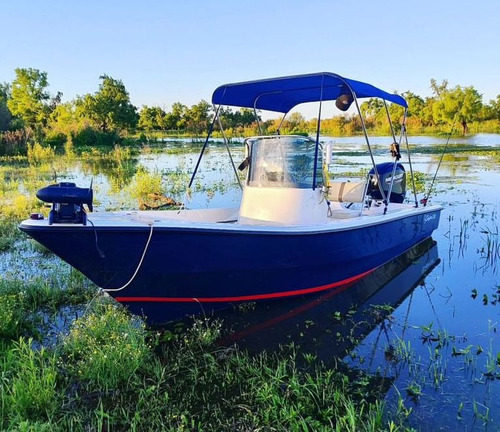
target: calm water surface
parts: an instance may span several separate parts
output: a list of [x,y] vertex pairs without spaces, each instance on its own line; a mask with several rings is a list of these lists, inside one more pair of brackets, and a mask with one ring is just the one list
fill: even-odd
[[[341,295],[311,298],[261,305],[246,311],[224,313],[230,343],[236,342],[251,351],[276,349],[278,345],[293,342],[305,353],[312,353],[328,365],[339,356],[345,365],[382,377],[386,385],[386,401],[390,406],[396,403],[399,395],[404,398],[407,408],[411,408],[410,425],[421,431],[483,430],[500,431],[500,303],[500,279],[498,274],[500,262],[499,216],[500,158],[486,154],[460,153],[446,156],[439,171],[431,201],[444,206],[439,229],[434,233],[432,242],[394,261]],[[201,165],[200,182],[209,182],[209,190],[198,187],[189,199],[173,182],[171,197],[192,207],[223,206],[237,205],[240,195],[225,148],[212,147]],[[62,175],[82,186],[94,181],[97,211],[113,208],[132,208],[137,205],[128,192],[133,177],[116,182],[113,172],[91,169],[81,160]],[[175,155],[143,153],[134,161],[135,168],[142,166],[150,172],[162,172],[167,179],[178,173],[190,173],[196,162],[198,149]],[[413,169],[433,176],[439,161],[439,155],[418,152],[434,144],[445,144],[446,138],[416,137],[409,140],[416,147],[412,156]],[[333,169],[357,171],[370,165],[367,156],[346,154],[335,159]],[[500,147],[500,135],[481,134],[463,138],[453,138],[449,144]],[[363,142],[361,138],[325,138],[333,142],[334,151],[346,152],[359,149]],[[14,256],[4,253],[0,273],[15,272],[22,266]],[[389,138],[379,137],[374,140],[377,155],[388,153]],[[237,165],[244,157],[240,145],[231,149]],[[33,257],[33,269],[43,258]]]

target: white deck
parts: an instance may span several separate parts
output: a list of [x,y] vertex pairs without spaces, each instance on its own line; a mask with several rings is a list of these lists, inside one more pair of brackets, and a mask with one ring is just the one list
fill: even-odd
[[[92,227],[137,227],[146,226],[196,229],[224,231],[283,232],[313,232],[340,231],[384,223],[418,214],[429,213],[429,218],[437,217],[433,212],[440,210],[440,206],[434,205],[416,208],[412,205],[390,203],[386,215],[383,206],[373,206],[368,209],[363,209],[361,217],[358,210],[332,210],[332,216],[327,218],[325,222],[317,225],[290,225],[275,223],[265,223],[261,221],[256,221],[252,224],[238,222],[239,208],[233,208],[163,211],[97,212],[88,214],[89,222],[86,227],[73,224],[55,224],[51,226],[55,229],[59,227],[72,227],[76,229]],[[48,220],[28,220],[21,222],[26,226],[47,226]],[[345,217],[348,213],[349,217]]]

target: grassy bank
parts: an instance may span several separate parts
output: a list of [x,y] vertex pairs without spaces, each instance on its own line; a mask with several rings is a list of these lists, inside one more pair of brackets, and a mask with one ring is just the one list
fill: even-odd
[[[405,411],[401,409],[392,421],[385,416],[383,406],[366,376],[353,380],[341,373],[312,363],[306,366],[293,346],[284,347],[277,353],[262,353],[253,357],[235,347],[222,347],[217,344],[221,327],[217,321],[199,320],[174,334],[149,331],[141,322],[107,299],[99,297],[88,304],[88,297],[65,298],[63,302],[85,304],[87,309],[51,346],[40,345],[40,323],[32,318],[47,306],[50,310],[67,295],[54,292],[48,296],[43,286],[36,307],[29,306],[39,290],[10,282],[0,286],[0,300],[2,304],[0,359],[2,374],[0,385],[0,427],[4,430],[45,430],[50,431],[83,430],[202,430],[206,431],[295,430],[362,431],[403,430]],[[78,291],[78,283],[73,283],[70,289]]]

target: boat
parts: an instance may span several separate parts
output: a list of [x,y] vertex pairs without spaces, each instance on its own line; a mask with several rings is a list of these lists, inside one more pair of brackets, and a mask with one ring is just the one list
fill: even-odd
[[[299,352],[314,354],[324,365],[337,364],[337,360],[345,357],[386,319],[411,295],[417,287],[422,286],[429,275],[440,263],[437,243],[432,237],[422,241],[410,249],[356,282],[324,293],[272,302],[258,303],[246,308],[235,308],[214,313],[213,317],[222,322],[222,338],[217,342],[222,346],[230,346],[235,344],[254,355],[264,351],[271,352],[294,341]],[[171,331],[175,331],[176,326],[172,325]],[[190,324],[191,320],[186,320],[186,325]]]
[[[220,125],[229,155],[230,149],[219,118],[223,107],[253,108],[260,126],[259,113],[266,111],[286,115],[299,104],[313,102],[318,106],[318,125],[315,137],[281,134],[279,127],[275,134],[247,138],[244,142],[245,158],[237,168],[231,156],[234,172],[245,172],[240,205],[232,208],[217,208],[140,211],[92,212],[93,191],[67,182],[53,184],[38,191],[37,197],[52,206],[48,218],[36,213],[19,225],[20,229],[84,274],[105,292],[153,325],[165,323],[180,317],[228,307],[244,302],[265,301],[327,292],[360,279],[430,236],[438,226],[442,206],[418,202],[405,124],[408,106],[403,96],[389,93],[372,85],[327,72],[226,84],[218,87],[212,96],[215,113],[188,186],[191,187],[215,126]],[[358,181],[341,181],[329,176],[328,169],[332,156],[332,147],[321,139],[321,115],[323,104],[331,101],[342,113],[352,109],[359,115],[372,167],[366,176]],[[392,132],[392,140],[384,162],[376,161],[359,101],[366,98],[380,99],[385,106]],[[389,104],[399,105],[404,111],[398,136],[390,116]],[[409,170],[403,166],[401,149],[405,144]],[[413,185],[413,197],[406,194],[407,183]]]

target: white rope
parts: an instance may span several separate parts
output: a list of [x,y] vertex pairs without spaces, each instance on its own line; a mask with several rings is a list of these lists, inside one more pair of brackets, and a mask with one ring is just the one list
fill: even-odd
[[140,260],[136,269],[129,281],[124,285],[122,287],[116,288],[103,288],[103,291],[108,292],[115,292],[120,291],[124,289],[132,283],[140,269],[142,265],[152,237],[153,232],[154,222],[149,222],[150,228],[150,233]]

